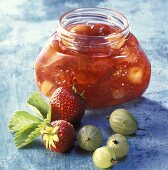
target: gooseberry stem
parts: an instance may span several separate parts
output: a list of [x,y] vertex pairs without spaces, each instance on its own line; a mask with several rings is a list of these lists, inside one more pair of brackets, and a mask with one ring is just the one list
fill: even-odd
[[117,161],[113,159],[110,161],[114,164],[115,164],[119,161]]
[[152,136],[152,134],[147,130],[142,128],[138,128],[137,130],[141,130],[147,132],[147,133],[151,138]]
[[109,119],[111,117],[108,115],[107,114],[106,119]]
[[136,129],[139,130],[146,131],[148,130],[141,128]]

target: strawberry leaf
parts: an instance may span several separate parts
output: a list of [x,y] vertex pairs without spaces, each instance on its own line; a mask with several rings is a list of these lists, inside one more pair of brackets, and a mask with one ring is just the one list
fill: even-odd
[[15,133],[14,142],[17,148],[20,148],[30,143],[34,140],[39,136],[41,135],[39,126],[37,125],[39,124],[33,124],[25,126],[21,129],[21,130]]
[[28,105],[32,108],[33,111],[39,115],[44,119],[48,118],[47,117],[47,113],[48,114],[50,108],[49,106],[45,101],[39,94],[36,90],[28,99],[27,101]]
[[8,126],[11,131],[16,132],[20,131],[23,127],[27,126],[31,126],[33,124],[38,124],[42,122],[43,121],[38,118],[25,111],[16,111],[12,117],[11,118],[9,122]]

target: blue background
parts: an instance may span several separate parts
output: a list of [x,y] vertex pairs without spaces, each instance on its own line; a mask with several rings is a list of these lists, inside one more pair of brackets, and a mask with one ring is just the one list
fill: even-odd
[[149,88],[141,98],[133,102],[111,108],[91,111],[87,111],[81,124],[92,124],[101,128],[104,136],[104,145],[108,136],[112,134],[111,130],[105,116],[109,114],[113,109],[121,107],[128,109],[137,117],[140,127],[148,130],[148,133],[139,131],[135,137],[129,137],[130,149],[128,156],[112,168],[115,170],[164,170],[168,169],[168,94],[168,30],[168,1],[160,0],[152,0],[148,1],[144,0],[88,0],[78,0],[80,1],[66,0],[1,0],[0,3],[0,169],[13,170],[37,170],[41,169],[76,170],[87,170],[96,169],[92,162],[91,153],[83,151],[76,145],[74,149],[69,154],[59,154],[53,153],[45,149],[39,139],[23,149],[16,149],[13,140],[13,135],[7,131],[7,124],[13,112],[19,109],[28,109],[25,103],[28,95],[36,88],[33,75],[33,67],[35,59],[38,54],[50,35],[55,31],[58,17],[64,12],[79,7],[106,7],[115,9],[123,13],[128,17],[133,32],[136,36],[151,61],[152,67],[152,76]]

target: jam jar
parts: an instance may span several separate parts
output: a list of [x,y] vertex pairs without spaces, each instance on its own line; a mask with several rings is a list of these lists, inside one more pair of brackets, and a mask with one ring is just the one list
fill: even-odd
[[151,70],[150,62],[144,52],[135,36],[130,31],[129,23],[126,17],[120,13],[111,9],[99,8],[79,8],[64,14],[60,17],[56,31],[50,38],[40,53],[35,63],[35,80],[38,87],[42,93],[48,97],[50,97],[56,88],[61,87],[74,87],[78,93],[82,93],[87,103],[88,110],[89,109],[103,108],[123,103],[137,98],[142,95],[148,86],[150,80]]

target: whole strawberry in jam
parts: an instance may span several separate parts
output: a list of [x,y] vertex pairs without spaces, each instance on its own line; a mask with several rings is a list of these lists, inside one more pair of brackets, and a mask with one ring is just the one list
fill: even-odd
[[57,152],[63,153],[64,152],[68,151],[73,145],[75,141],[75,131],[73,127],[69,122],[63,120],[59,120],[51,123],[51,125],[48,125],[41,131],[42,135],[42,139],[44,142],[47,148],[52,151]]
[[56,89],[51,97],[50,101],[51,111],[51,121],[60,120],[65,120],[73,124],[79,123],[81,120],[85,112],[86,104],[85,105],[85,100],[71,88],[59,87],[60,88]]

